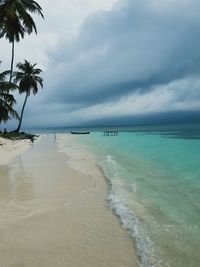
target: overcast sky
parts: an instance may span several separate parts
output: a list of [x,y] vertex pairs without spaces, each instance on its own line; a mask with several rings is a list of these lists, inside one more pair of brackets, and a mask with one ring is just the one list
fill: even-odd
[[[39,94],[30,98],[27,104],[24,120],[24,127],[41,126],[64,126],[80,124],[85,122],[108,117],[122,116],[165,111],[200,110],[200,1],[196,0],[69,0],[38,0],[37,2],[42,6],[45,20],[35,17],[39,35],[26,36],[16,47],[15,63],[26,59],[38,65],[43,70],[44,88]],[[0,58],[2,60],[1,71],[9,67],[11,50],[8,42],[0,39]],[[23,96],[17,99],[19,108],[23,100]]]

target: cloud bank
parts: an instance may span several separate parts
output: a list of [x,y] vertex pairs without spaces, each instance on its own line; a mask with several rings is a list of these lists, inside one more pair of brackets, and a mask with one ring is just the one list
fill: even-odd
[[[61,0],[60,13],[52,15],[52,1],[48,2],[47,15],[47,21],[50,15],[54,16],[50,23],[42,26],[47,28],[48,34],[40,37],[43,41],[42,55],[44,59],[45,71],[44,75],[45,81],[45,88],[43,93],[31,101],[27,112],[32,115],[33,121],[28,123],[28,115],[26,121],[27,125],[36,125],[38,118],[47,124],[64,125],[92,120],[117,114],[126,115],[140,114],[150,112],[186,110],[199,110],[200,105],[200,33],[200,18],[198,10],[200,10],[200,2],[196,0],[121,0],[112,2],[107,6],[97,6],[89,9],[89,4],[85,10],[85,14],[79,22],[68,25],[64,24],[69,20],[62,11],[66,2]],[[51,27],[57,16],[62,16],[63,27]],[[76,3],[69,1],[73,12],[81,2],[77,0]]]

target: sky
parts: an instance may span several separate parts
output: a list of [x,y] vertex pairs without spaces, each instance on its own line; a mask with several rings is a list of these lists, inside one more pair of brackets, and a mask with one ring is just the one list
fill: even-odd
[[[15,63],[26,59],[43,69],[44,87],[36,96],[31,96],[27,104],[23,125],[25,127],[40,127],[80,125],[94,121],[109,118],[155,113],[182,111],[200,111],[200,4],[200,0],[70,0],[54,0],[38,0],[37,2],[42,6],[45,20],[34,16],[38,30],[38,35],[33,34],[24,38],[16,47]],[[0,39],[0,47],[1,71],[9,67],[11,50],[10,44],[6,40]],[[20,111],[24,96],[16,96],[17,104],[16,108]],[[11,122],[14,126],[17,122]]]

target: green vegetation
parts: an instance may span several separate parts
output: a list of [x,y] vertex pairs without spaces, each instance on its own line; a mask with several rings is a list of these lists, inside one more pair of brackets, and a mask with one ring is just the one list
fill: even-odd
[[0,73],[0,124],[3,120],[3,122],[7,122],[11,117],[14,118],[18,119],[19,118],[17,113],[14,109],[13,106],[15,103],[16,102],[12,94],[9,93],[9,92],[18,88],[16,84],[9,82],[6,81],[6,72],[2,72],[4,73]]
[[19,42],[20,38],[24,38],[25,33],[31,34],[34,30],[36,34],[37,32],[36,26],[33,19],[30,14],[31,13],[37,13],[43,17],[42,10],[42,9],[37,2],[30,0],[5,0],[0,6],[0,38],[5,37],[11,43],[12,47],[11,67],[10,70],[10,80],[9,80],[11,83],[12,78],[14,58],[14,48],[15,42]]
[[[43,82],[42,78],[38,76],[42,71],[41,69],[35,68],[36,64],[32,64],[25,60],[25,63],[17,63],[18,72],[13,70],[14,62],[15,43],[19,41],[24,38],[25,34],[30,34],[34,31],[37,35],[37,29],[34,21],[30,14],[37,14],[43,18],[42,9],[39,4],[35,1],[31,0],[0,0],[0,38],[5,38],[11,43],[12,49],[11,62],[9,71],[5,71],[0,74],[0,123],[5,122],[12,118],[19,120],[19,124],[17,128],[14,132],[19,132],[21,125],[25,107],[27,99],[30,95],[30,93],[36,94],[38,91],[38,85],[43,86]],[[19,94],[25,93],[26,95],[25,99],[20,116],[18,114],[14,108],[16,101],[11,91],[18,89]],[[10,79],[6,80],[8,75]]]
[[19,81],[19,93],[21,94],[25,93],[25,98],[24,103],[22,107],[21,113],[19,121],[19,124],[16,130],[18,132],[20,130],[24,112],[25,107],[27,100],[31,93],[31,91],[34,95],[37,94],[38,90],[38,85],[40,85],[43,89],[43,79],[37,75],[43,71],[40,69],[34,67],[38,64],[32,64],[29,62],[25,60],[25,62],[23,63],[19,63],[18,62],[17,67],[20,71],[15,73],[15,79],[14,81],[18,83]]
[[13,132],[10,132],[6,133],[0,133],[0,137],[1,137],[5,139],[18,140],[31,139],[29,140],[33,141],[39,136],[30,133],[20,132],[22,133]]

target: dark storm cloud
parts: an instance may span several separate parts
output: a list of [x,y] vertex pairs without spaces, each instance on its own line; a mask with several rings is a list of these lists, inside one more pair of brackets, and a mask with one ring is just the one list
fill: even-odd
[[192,77],[196,78],[199,74],[200,70],[200,17],[198,11],[200,8],[200,2],[196,0],[185,1],[143,0],[139,1],[133,0],[124,0],[118,2],[111,11],[101,11],[89,16],[82,25],[76,39],[70,42],[66,42],[64,37],[54,52],[49,52],[49,56],[52,61],[49,69],[48,84],[52,90],[47,99],[59,103],[72,103],[87,106],[116,100],[137,90],[142,94],[154,89],[155,86],[167,84],[176,80],[190,78],[192,87]]

